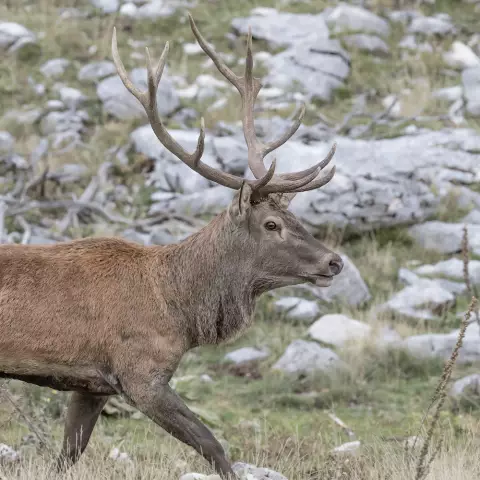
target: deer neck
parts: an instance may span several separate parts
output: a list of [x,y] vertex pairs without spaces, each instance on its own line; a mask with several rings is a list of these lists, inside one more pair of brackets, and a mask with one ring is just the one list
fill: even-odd
[[204,344],[217,344],[235,337],[251,324],[255,305],[255,299],[261,292],[257,291],[253,265],[252,252],[245,251],[248,247],[239,243],[225,211],[201,230],[184,241],[174,246],[171,258],[172,266],[169,270],[173,276],[170,280],[174,285],[182,304],[179,306],[192,332],[192,347]]

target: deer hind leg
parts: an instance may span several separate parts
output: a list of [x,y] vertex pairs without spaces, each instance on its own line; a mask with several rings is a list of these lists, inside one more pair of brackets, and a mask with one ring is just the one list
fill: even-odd
[[223,448],[210,431],[188,408],[182,400],[170,387],[165,381],[152,378],[141,381],[138,377],[134,380],[129,378],[133,382],[123,379],[122,384],[127,400],[152,420],[177,439],[192,447],[206,459],[215,469],[223,479],[232,479],[236,478],[227,459]]
[[109,396],[92,395],[85,393],[74,392],[71,396],[68,407],[65,425],[64,438],[62,450],[57,460],[56,468],[60,471],[65,470],[77,462],[79,458],[87,446],[92,432],[98,418]]

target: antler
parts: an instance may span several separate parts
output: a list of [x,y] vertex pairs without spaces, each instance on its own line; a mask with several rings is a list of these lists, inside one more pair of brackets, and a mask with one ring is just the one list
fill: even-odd
[[259,80],[253,76],[252,36],[249,30],[245,73],[243,77],[236,76],[206,42],[189,14],[191,28],[199,44],[225,78],[237,88],[242,99],[243,123],[244,134],[248,149],[248,164],[257,180],[247,180],[211,167],[201,161],[204,147],[205,130],[203,116],[196,150],[190,154],[169,134],[158,114],[157,103],[157,93],[169,49],[169,43],[167,42],[161,56],[157,68],[153,68],[148,48],[146,48],[148,84],[148,90],[143,92],[136,88],[129,78],[118,52],[115,27],[113,31],[112,42],[112,56],[119,75],[126,88],[138,99],[144,108],[152,128],[160,142],[173,154],[192,169],[211,181],[233,189],[240,189],[243,183],[248,183],[257,195],[264,196],[270,193],[293,193],[317,188],[327,183],[334,176],[335,166],[323,177],[317,178],[320,171],[329,163],[335,152],[335,144],[332,148],[327,157],[317,164],[303,171],[278,175],[274,174],[276,163],[274,159],[268,171],[262,161],[266,155],[286,142],[298,129],[305,112],[305,106],[301,107],[292,126],[278,139],[267,144],[262,144],[255,135],[253,111],[256,98],[262,86]]

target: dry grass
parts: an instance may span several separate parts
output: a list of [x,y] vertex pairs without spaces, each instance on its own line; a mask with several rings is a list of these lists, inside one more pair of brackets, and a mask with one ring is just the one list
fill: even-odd
[[[355,456],[333,456],[322,450],[320,444],[314,450],[308,448],[309,454],[315,455],[313,461],[305,462],[305,450],[298,438],[292,437],[285,442],[276,462],[268,466],[281,472],[290,480],[338,479],[359,480],[413,480],[414,474],[411,458],[406,453],[401,441],[387,441],[379,438],[367,445]],[[175,479],[187,471],[210,472],[208,468],[169,438],[152,446],[147,450],[139,449],[127,438],[121,449],[130,453],[131,462],[120,462],[109,459],[105,445],[94,444],[78,465],[61,478],[68,480],[89,480],[94,479],[111,480],[115,479],[170,480]],[[445,429],[443,433],[444,442],[443,447],[431,465],[430,473],[426,476],[426,480],[472,480],[480,476],[480,464],[477,460],[479,446],[477,424],[462,435],[461,439],[456,438],[453,429]],[[19,464],[9,467],[0,467],[0,480],[49,480],[53,478],[48,457],[27,457]],[[245,460],[265,465],[265,458],[261,451],[252,451]]]

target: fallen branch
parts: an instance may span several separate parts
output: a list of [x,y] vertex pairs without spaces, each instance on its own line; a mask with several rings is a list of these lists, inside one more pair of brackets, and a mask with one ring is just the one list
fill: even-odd
[[352,440],[356,438],[356,436],[352,429],[345,424],[340,418],[333,414],[334,413],[329,412],[328,415],[334,422],[336,424],[342,428]]
[[97,214],[106,220],[112,223],[119,223],[128,225],[132,225],[132,220],[125,217],[108,212],[105,208],[98,204],[93,202],[84,202],[77,200],[55,200],[53,201],[32,201],[26,204],[18,206],[7,208],[4,216],[13,216],[25,213],[37,209],[43,210],[46,209],[69,209],[74,208],[78,210],[88,209]]
[[7,400],[11,404],[15,411],[23,420],[31,432],[35,435],[39,442],[42,447],[50,451],[53,451],[45,435],[34,423],[23,411],[17,403],[11,394],[6,388],[4,384],[1,387],[0,392]]

